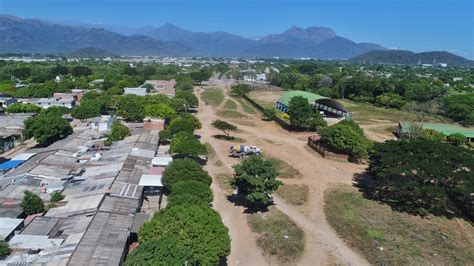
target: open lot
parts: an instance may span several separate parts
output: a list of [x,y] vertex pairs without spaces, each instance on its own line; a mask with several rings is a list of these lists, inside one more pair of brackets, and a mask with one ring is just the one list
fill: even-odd
[[441,217],[434,217],[422,218],[394,211],[387,205],[366,199],[362,195],[357,189],[348,185],[339,185],[332,187],[325,191],[325,212],[330,223],[347,243],[359,251],[373,264],[398,265],[470,265],[474,260],[474,228],[466,221],[459,219],[449,219]]

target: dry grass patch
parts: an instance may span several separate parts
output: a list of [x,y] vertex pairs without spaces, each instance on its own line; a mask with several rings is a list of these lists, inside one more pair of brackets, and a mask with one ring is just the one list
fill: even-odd
[[232,122],[237,124],[247,126],[254,127],[256,125],[253,121],[249,120],[238,119],[236,120],[232,120]]
[[227,110],[236,110],[238,106],[236,102],[232,100],[229,99],[225,101],[223,108]]
[[257,113],[253,107],[243,99],[241,98],[236,98],[237,102],[238,101],[245,113],[250,114],[255,114]]
[[274,167],[278,170],[280,174],[278,177],[281,178],[285,179],[290,178],[302,178],[302,173],[297,169],[292,166],[285,161],[282,160],[275,157],[267,156],[266,159],[271,161]]
[[222,90],[221,89],[213,88],[206,88],[201,94],[201,100],[205,102],[205,104],[208,104],[215,107],[220,106],[224,100],[224,94]]
[[299,206],[304,205],[307,201],[309,197],[309,189],[307,185],[287,184],[283,184],[277,189],[276,194],[283,200],[288,203]]
[[205,145],[208,151],[208,158],[212,160],[213,159],[215,158],[216,154],[215,150],[214,149],[210,143],[206,143],[203,145]]
[[275,259],[280,263],[286,265],[289,263],[295,263],[301,256],[304,250],[305,244],[305,239],[303,230],[298,227],[288,216],[278,210],[274,207],[270,207],[268,212],[260,214],[256,213],[248,216],[248,220],[251,230],[259,234],[257,241],[258,246],[262,249],[265,254]]
[[432,217],[424,218],[394,211],[387,205],[364,198],[357,189],[348,185],[339,185],[328,189],[325,193],[325,203],[324,208],[328,221],[342,238],[365,256],[371,264],[388,265],[471,265],[474,260],[474,227],[465,221],[460,219],[449,219],[442,217]]
[[222,173],[215,175],[215,179],[220,187],[229,194],[231,194],[234,190],[231,183],[233,178],[231,174]]
[[235,110],[229,110],[223,109],[225,110],[221,110],[217,111],[217,115],[218,115],[224,118],[234,119],[247,118],[249,117]]

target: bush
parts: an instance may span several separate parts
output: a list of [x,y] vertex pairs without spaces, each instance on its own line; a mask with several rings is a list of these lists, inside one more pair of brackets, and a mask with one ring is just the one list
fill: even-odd
[[232,85],[231,88],[231,94],[235,96],[243,96],[245,95],[251,91],[250,86],[247,84],[239,84],[235,85]]
[[164,130],[159,133],[160,137],[160,139],[165,140],[173,138],[174,135],[180,132],[187,132],[192,134],[193,133],[195,129],[199,129],[201,126],[201,124],[198,119],[194,116],[190,114],[182,114],[172,120],[165,130]]
[[203,170],[201,166],[194,160],[188,158],[184,159],[176,159],[167,167],[165,172],[163,176],[163,184],[168,190],[173,191],[173,187],[177,182],[182,181],[196,180],[208,185],[210,185],[212,180],[211,179],[207,172]]
[[145,116],[153,117],[157,117],[168,120],[168,121],[171,120],[176,117],[177,113],[175,109],[166,104],[162,103],[163,104],[153,104],[145,106],[144,110]]
[[58,202],[64,199],[65,198],[64,195],[63,196],[60,192],[54,191],[56,192],[51,193],[50,198],[51,196],[51,202],[56,203],[54,202]]
[[[205,204],[209,205],[213,199],[213,194],[208,184],[203,183],[195,180],[190,180],[188,181],[180,181],[175,184],[173,188],[172,192],[168,198],[169,204],[174,205],[194,203],[195,204]],[[195,197],[200,200],[198,201],[191,197],[181,197],[183,196],[187,196],[189,195]]]
[[472,219],[474,215],[472,193],[474,189],[474,180],[471,175],[474,168],[474,153],[464,148],[433,141],[408,139],[400,141],[388,141],[374,145],[374,151],[370,154],[369,177],[375,181],[375,187],[370,191],[370,196],[380,200],[386,202],[396,209],[423,215],[430,213],[438,215],[460,215],[464,212]]
[[[220,260],[230,254],[230,239],[228,234],[228,230],[224,225],[219,214],[207,206],[195,205],[180,205],[168,208],[156,213],[150,222],[143,224],[139,232],[139,242],[143,244],[155,239],[159,240],[166,237],[168,242],[164,245],[169,245],[174,244],[172,248],[163,250],[163,257],[177,258],[178,262],[168,264],[171,265],[181,265],[183,256],[189,265],[215,265],[219,264]],[[152,255],[149,252],[147,257]],[[138,257],[138,254],[133,255]]]
[[25,213],[28,215],[30,215],[43,212],[45,211],[45,206],[43,200],[37,195],[29,191],[25,190],[23,199],[20,205]]
[[266,119],[270,120],[274,119],[274,118],[276,115],[276,109],[273,107],[269,107],[271,108],[267,108],[263,111],[263,115],[264,115]]
[[4,110],[8,113],[38,113],[41,111],[41,107],[37,106],[33,104],[14,103],[10,105]]

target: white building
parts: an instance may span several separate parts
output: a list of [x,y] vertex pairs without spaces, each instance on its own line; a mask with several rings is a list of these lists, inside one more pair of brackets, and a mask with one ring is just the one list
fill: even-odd
[[257,74],[256,77],[256,81],[266,81],[267,79],[266,74],[262,73],[263,74]]
[[141,96],[145,96],[149,93],[147,93],[147,88],[135,87],[137,88],[124,88],[124,95],[131,94]]
[[113,123],[113,122],[116,118],[115,116],[107,115],[102,115],[99,119],[99,117],[94,119],[90,124],[90,128],[92,129],[96,129],[99,133],[106,133],[110,130]]
[[0,108],[6,108],[10,105],[14,103],[18,103],[17,102],[16,98],[8,97],[0,97]]
[[41,98],[35,102],[36,105],[42,108],[47,109],[47,108],[55,106],[60,107],[65,107],[70,109],[74,107],[76,105],[76,101],[74,99],[70,98],[62,99],[64,98],[57,98],[59,99],[53,98]]

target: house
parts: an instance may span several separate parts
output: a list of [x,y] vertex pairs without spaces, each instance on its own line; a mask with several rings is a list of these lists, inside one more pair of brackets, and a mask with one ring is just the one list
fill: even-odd
[[76,104],[76,100],[71,98],[64,98],[66,99],[60,98],[59,99],[53,98],[41,98],[35,102],[37,106],[46,109],[53,106],[61,107],[65,107],[70,109],[74,107]]
[[13,148],[15,143],[15,136],[13,135],[8,135],[4,136],[0,135],[0,154],[9,150]]
[[130,94],[140,96],[144,96],[148,95],[147,90],[147,88],[135,87],[137,88],[124,88],[124,95]]
[[100,117],[98,117],[93,120],[90,124],[90,128],[92,129],[96,129],[99,133],[106,133],[110,130],[113,123],[113,122],[116,118],[115,116],[107,115],[103,115]]
[[0,239],[2,239],[6,241],[8,241],[14,236],[14,232],[22,228],[24,224],[23,219],[10,218],[6,218],[2,217],[1,219],[0,217]]
[[419,126],[423,129],[431,129],[436,131],[442,133],[447,136],[454,134],[459,134],[464,135],[469,142],[474,142],[474,127],[463,127],[459,125],[453,124],[431,123],[412,123],[404,121],[399,121],[398,125],[396,129],[398,136],[402,136],[408,133],[413,125]]
[[316,94],[304,91],[299,91],[295,90],[286,92],[280,97],[276,103],[276,108],[282,112],[287,113],[288,111],[289,103],[293,97],[297,96],[301,96],[307,99],[309,103],[313,105],[315,110],[322,112],[328,115],[331,115],[339,117],[343,117],[350,120],[350,116],[349,112],[342,104],[335,100]]
[[255,81],[256,80],[258,82],[262,82],[267,80],[266,74],[262,73],[264,74],[257,74],[256,77]]
[[10,105],[14,103],[17,103],[17,99],[16,98],[8,97],[0,97],[0,108],[6,109],[4,108],[6,108]]

